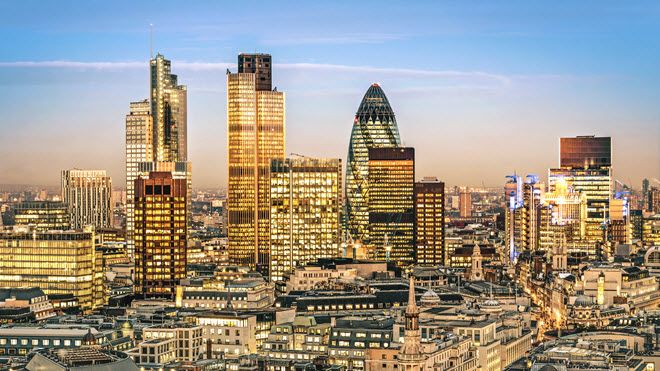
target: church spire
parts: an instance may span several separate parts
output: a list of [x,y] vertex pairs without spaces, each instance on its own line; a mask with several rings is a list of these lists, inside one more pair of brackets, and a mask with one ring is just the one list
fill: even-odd
[[425,358],[422,352],[421,339],[419,328],[419,310],[416,304],[414,284],[414,277],[411,271],[410,276],[409,297],[405,315],[405,328],[404,343],[399,352],[399,362],[403,367],[403,371],[423,371],[424,368]]

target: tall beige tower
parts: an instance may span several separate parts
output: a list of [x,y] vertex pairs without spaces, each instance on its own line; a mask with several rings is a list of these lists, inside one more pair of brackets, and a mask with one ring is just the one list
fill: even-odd
[[239,73],[227,73],[228,153],[228,194],[227,199],[228,215],[229,256],[231,264],[246,265],[267,272],[269,264],[269,203],[268,198],[269,186],[269,167],[272,159],[285,157],[285,97],[283,92],[270,89],[271,57],[264,54],[240,54],[239,59]]
[[69,207],[70,223],[72,229],[79,229],[90,224],[96,228],[111,228],[113,219],[112,186],[111,178],[106,175],[106,170],[63,170],[61,188],[63,200]]
[[154,154],[153,137],[153,121],[150,111],[150,104],[147,99],[141,101],[130,103],[130,114],[126,116],[126,227],[127,254],[133,256],[135,242],[133,237],[135,228],[134,187],[134,181],[140,176],[139,165],[142,162],[146,162],[153,161]]

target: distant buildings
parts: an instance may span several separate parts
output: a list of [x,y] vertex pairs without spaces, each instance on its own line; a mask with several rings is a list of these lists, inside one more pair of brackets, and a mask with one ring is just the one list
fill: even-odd
[[272,90],[271,81],[272,60],[269,54],[239,54],[239,73],[227,73],[228,135],[228,172],[227,215],[230,263],[258,268],[262,272],[268,271],[270,256],[270,222],[269,218],[270,206],[268,199],[270,187],[269,172],[272,159],[285,157],[285,97],[283,92]]
[[270,188],[269,192],[270,208],[270,280],[275,281],[282,280],[284,274],[290,273],[297,268],[316,261],[320,258],[331,258],[338,257],[340,253],[341,231],[341,221],[340,217],[342,197],[341,184],[341,159],[321,159],[301,158],[299,159],[276,159],[272,161],[270,169]]
[[472,214],[472,206],[471,193],[467,192],[461,192],[459,198],[460,196],[460,216],[463,217],[470,217]]
[[393,111],[385,94],[379,84],[372,84],[365,94],[356,114],[350,140],[346,172],[346,232],[353,241],[369,241],[369,148],[384,147],[401,147],[401,142],[397,125]]
[[183,179],[175,179],[170,172],[151,172],[148,178],[138,178],[135,182],[135,252],[136,256],[135,271],[135,291],[137,296],[143,298],[156,297],[174,299],[176,286],[180,280],[186,277],[187,237],[187,181]]
[[63,170],[61,182],[62,200],[68,205],[70,218],[71,228],[78,229],[88,225],[92,225],[96,228],[111,228],[113,224],[112,179],[107,176],[105,170]]

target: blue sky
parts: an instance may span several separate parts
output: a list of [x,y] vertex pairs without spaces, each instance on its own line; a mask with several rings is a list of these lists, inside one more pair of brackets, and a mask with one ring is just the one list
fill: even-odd
[[434,175],[452,185],[501,185],[509,173],[547,175],[547,168],[557,165],[558,137],[591,134],[614,137],[614,177],[638,187],[643,177],[660,179],[660,3],[607,1],[440,1],[396,2],[390,1],[278,2],[163,1],[157,2],[91,1],[70,2],[6,1],[0,3],[0,99],[2,144],[0,148],[0,183],[57,184],[61,168],[106,168],[119,188],[124,182],[124,119],[130,102],[146,98],[148,91],[149,23],[154,23],[154,50],[172,61],[172,70],[189,89],[189,150],[195,186],[226,186],[226,68],[234,69],[238,52],[264,52],[274,55],[274,85],[287,94],[287,152],[345,159],[353,116],[365,91],[373,81],[381,84],[394,109],[404,145],[416,147],[418,177]]

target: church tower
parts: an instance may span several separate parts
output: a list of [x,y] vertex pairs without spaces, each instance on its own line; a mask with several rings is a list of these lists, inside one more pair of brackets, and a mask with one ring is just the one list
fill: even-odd
[[471,262],[470,281],[484,281],[483,274],[482,261],[482,257],[480,253],[480,247],[477,245],[475,245],[473,251]]
[[399,352],[399,363],[403,371],[424,371],[425,358],[422,353],[421,338],[419,327],[419,310],[416,304],[415,298],[414,281],[413,275],[411,273],[410,278],[409,298],[405,314],[405,326],[404,343]]
[[552,270],[556,272],[563,272],[567,271],[567,243],[565,234],[560,242],[561,243],[557,243],[555,238],[555,243],[553,243],[552,253]]

